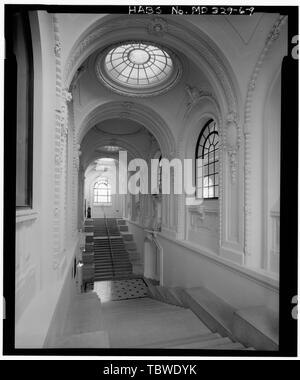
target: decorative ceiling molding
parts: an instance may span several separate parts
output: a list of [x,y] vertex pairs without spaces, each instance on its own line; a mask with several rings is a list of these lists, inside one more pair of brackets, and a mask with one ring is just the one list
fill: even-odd
[[[152,135],[156,138],[165,157],[171,154],[172,155],[176,156],[176,145],[174,136],[167,124],[159,114],[148,106],[132,102],[130,116],[127,118],[140,124],[150,131]],[[79,124],[78,137],[78,142],[80,142],[88,131],[96,125],[105,120],[118,118],[120,114],[124,109],[124,102],[108,102],[100,105],[95,105],[93,109],[83,118]]]
[[[168,20],[163,19],[168,31],[164,36],[164,43],[168,47],[175,49],[186,54],[190,58],[194,57],[195,62],[208,72],[210,72],[210,77],[214,80],[216,79],[223,92],[223,101],[227,103],[228,112],[237,112],[237,98],[232,80],[233,72],[229,73],[230,64],[217,46],[203,31],[188,23],[181,24],[178,18],[168,18]],[[129,38],[129,33],[133,36],[139,35],[141,39],[149,34],[147,25],[152,22],[155,26],[155,19],[150,16],[129,17],[123,16],[108,16],[97,22],[97,24],[88,34],[83,35],[81,39],[72,50],[67,60],[64,73],[66,87],[70,83],[75,72],[80,65],[95,51],[105,47],[110,43],[124,40]],[[158,35],[153,38],[159,39]]]
[[[100,142],[97,140],[93,141],[93,144],[85,144],[82,148],[82,162],[85,170],[94,160],[101,158],[118,158],[118,153],[105,152],[100,149],[110,143],[111,139],[108,137],[104,137]],[[137,158],[143,158],[143,152],[141,152],[133,145],[121,137],[115,139],[115,144],[128,152],[128,159]]]
[[194,107],[198,105],[202,98],[206,97],[211,98],[217,105],[218,103],[213,94],[209,91],[198,89],[197,87],[193,86],[187,84],[185,87],[186,95],[187,93],[186,110],[186,114],[188,114]]
[[168,22],[164,19],[160,17],[157,17],[153,19],[147,24],[147,27],[148,33],[156,36],[163,37],[168,31]]
[[[130,136],[135,135],[140,133],[143,127],[142,126],[135,131],[131,132],[115,133],[111,131],[112,132],[108,132],[102,129],[101,130],[101,126],[95,126],[95,130],[99,133],[104,135],[115,136]],[[123,118],[127,119],[129,118],[125,117]]]

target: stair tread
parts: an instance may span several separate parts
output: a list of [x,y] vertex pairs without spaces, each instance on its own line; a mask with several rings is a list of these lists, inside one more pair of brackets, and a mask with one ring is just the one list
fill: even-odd
[[66,337],[61,338],[55,342],[55,347],[60,348],[109,348],[109,340],[108,333],[102,330],[98,331],[76,334],[70,335]]
[[232,343],[230,339],[226,337],[227,338],[218,338],[214,339],[195,342],[183,344],[175,345],[177,346],[172,346],[172,348],[197,348],[209,349],[212,348],[217,349],[216,347],[220,345],[223,345],[228,343]]
[[217,349],[224,350],[245,350],[246,348],[241,344],[237,342],[229,342],[231,343],[223,344],[221,345],[216,347]]
[[278,328],[279,324],[277,313],[268,308],[264,306],[258,306],[254,307],[251,307],[235,311],[238,316],[246,321],[256,329],[265,335],[274,342],[278,345],[279,338],[278,334],[279,334]]
[[143,345],[137,347],[160,348],[170,348],[175,345],[186,344],[196,342],[207,341],[222,337],[218,334],[209,332],[210,333],[198,334],[179,338],[174,338],[170,340],[158,341],[149,345]]
[[232,322],[235,309],[219,297],[205,288],[200,287],[196,288],[186,289],[182,292],[185,293],[189,296],[197,303],[198,307],[204,310],[223,326],[224,326],[226,330],[231,331],[231,322]]

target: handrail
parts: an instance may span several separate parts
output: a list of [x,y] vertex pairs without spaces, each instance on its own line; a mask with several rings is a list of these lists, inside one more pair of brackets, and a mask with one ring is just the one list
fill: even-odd
[[113,261],[112,248],[111,241],[108,228],[107,223],[107,219],[105,213],[104,214],[104,218],[106,230],[107,235],[109,244],[110,253],[112,269],[113,277],[115,277],[114,265]]

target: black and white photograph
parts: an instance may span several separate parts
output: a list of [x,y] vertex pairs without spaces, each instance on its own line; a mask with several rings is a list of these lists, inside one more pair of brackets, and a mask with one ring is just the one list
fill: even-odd
[[[298,6],[255,5],[184,4],[157,5],[69,3],[3,4],[4,109],[3,242],[3,356],[114,356],[199,357],[297,357],[298,195]],[[142,372],[158,375],[170,370],[172,374],[195,375],[192,364],[168,368],[150,366],[141,369],[132,361],[131,367],[106,366],[102,374],[138,376]]]

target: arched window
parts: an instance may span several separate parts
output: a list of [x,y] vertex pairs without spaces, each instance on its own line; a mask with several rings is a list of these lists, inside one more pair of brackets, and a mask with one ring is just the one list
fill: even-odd
[[111,204],[111,187],[109,183],[108,184],[108,180],[103,178],[104,179],[102,179],[95,183],[94,188],[94,203],[109,204]]
[[211,199],[219,197],[219,136],[217,126],[215,121],[211,119],[204,126],[199,136],[196,147],[196,197],[198,198]]

